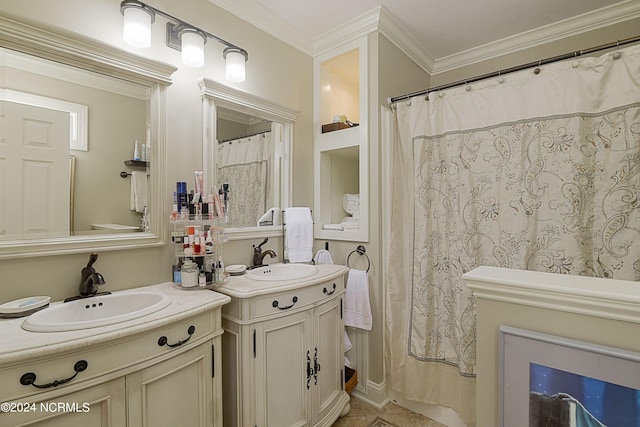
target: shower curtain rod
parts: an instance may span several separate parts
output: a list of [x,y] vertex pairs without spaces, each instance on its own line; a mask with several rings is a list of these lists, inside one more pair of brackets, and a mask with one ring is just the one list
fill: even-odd
[[231,138],[220,141],[219,142],[219,143],[223,143],[249,137],[258,135],[271,132],[271,130],[266,130],[258,132],[257,132],[242,136]]
[[633,37],[602,45],[583,50],[576,51],[553,57],[523,64],[509,68],[450,83],[407,94],[396,97],[391,97],[387,98],[387,103],[391,105],[396,102],[409,99],[415,96],[426,95],[432,92],[472,83],[490,78],[497,77],[507,74],[555,62],[578,57],[584,55],[633,43],[640,42],[640,36]]

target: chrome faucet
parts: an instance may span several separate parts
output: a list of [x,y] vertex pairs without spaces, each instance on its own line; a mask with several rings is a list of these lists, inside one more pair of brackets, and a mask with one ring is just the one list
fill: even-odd
[[93,264],[97,261],[98,255],[97,253],[91,253],[87,266],[82,269],[81,274],[81,278],[79,288],[81,298],[82,297],[87,297],[96,295],[98,292],[98,286],[105,284],[104,277],[93,268]]
[[275,258],[277,256],[275,252],[270,249],[263,251],[261,247],[268,242],[268,238],[266,238],[258,245],[252,245],[254,253],[252,263],[253,263],[252,268],[260,267],[266,265],[263,263],[266,255],[270,255],[271,258]]

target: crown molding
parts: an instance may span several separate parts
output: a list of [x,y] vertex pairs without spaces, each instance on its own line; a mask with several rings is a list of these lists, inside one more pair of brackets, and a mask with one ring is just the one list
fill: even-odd
[[628,0],[610,6],[560,21],[474,48],[459,52],[436,60],[432,75],[438,74],[477,63],[542,45],[587,32],[609,26],[640,17],[640,0]]
[[311,56],[317,56],[372,32],[377,31],[388,39],[427,73],[435,75],[556,41],[640,17],[640,0],[629,0],[557,22],[477,47],[436,59],[389,14],[384,7],[379,6],[320,36],[313,39],[294,28],[287,22],[254,0],[209,0],[209,1],[295,48]]
[[436,60],[427,52],[413,36],[409,33],[382,7],[380,17],[379,32],[388,39],[427,73],[432,74],[436,64]]
[[382,7],[379,6],[335,28],[334,29],[319,36],[314,39],[314,47],[313,56],[317,56],[329,51],[340,46],[351,42],[365,35],[378,30]]
[[293,26],[259,3],[253,0],[209,0],[209,2],[221,8],[289,45],[313,57],[314,43],[312,38],[294,28]]

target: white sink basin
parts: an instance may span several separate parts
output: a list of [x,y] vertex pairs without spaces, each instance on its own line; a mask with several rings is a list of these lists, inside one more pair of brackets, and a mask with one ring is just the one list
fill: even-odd
[[162,293],[147,291],[134,291],[130,292],[121,292],[81,299],[59,304],[46,308],[31,315],[23,322],[22,328],[29,331],[38,332],[57,332],[78,330],[109,325],[135,319],[156,312],[169,305],[171,301],[169,297]]
[[250,270],[246,273],[248,278],[259,281],[279,281],[299,279],[311,276],[317,273],[318,269],[316,266],[307,264],[274,264]]

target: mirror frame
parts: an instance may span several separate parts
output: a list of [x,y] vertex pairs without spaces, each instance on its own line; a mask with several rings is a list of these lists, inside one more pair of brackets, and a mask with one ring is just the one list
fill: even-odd
[[21,52],[82,69],[106,75],[145,86],[149,88],[149,101],[148,122],[151,127],[153,149],[151,155],[149,170],[150,174],[149,193],[151,209],[150,219],[152,227],[150,232],[107,234],[96,234],[46,239],[29,239],[0,242],[0,259],[67,254],[91,251],[100,251],[144,248],[164,245],[166,232],[164,225],[165,187],[166,153],[166,91],[171,82],[171,75],[178,69],[171,65],[140,57],[82,35],[57,29],[53,32],[25,22],[20,22],[4,17],[0,17],[0,47]]
[[[282,203],[281,209],[291,206],[291,185],[292,179],[291,150],[293,143],[293,124],[296,122],[298,111],[265,99],[221,84],[205,78],[200,81],[200,86],[203,104],[203,167],[206,183],[215,182],[217,154],[217,129],[217,106],[244,113],[282,124],[283,128],[284,147],[282,147],[280,171],[281,186],[276,190],[276,194],[279,192]],[[225,233],[229,240],[235,240],[283,236],[283,225],[275,225],[273,226],[225,228]]]

